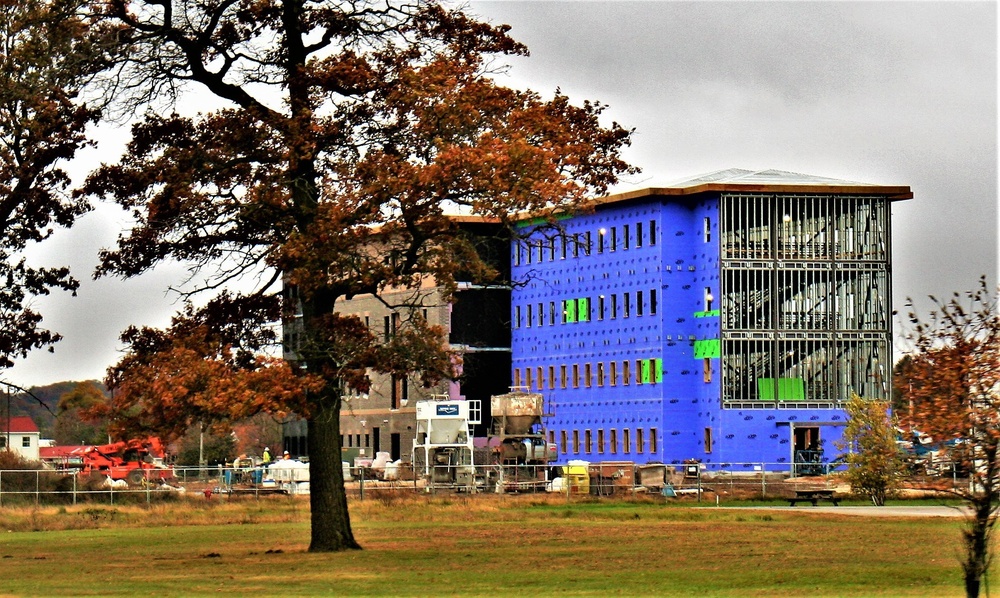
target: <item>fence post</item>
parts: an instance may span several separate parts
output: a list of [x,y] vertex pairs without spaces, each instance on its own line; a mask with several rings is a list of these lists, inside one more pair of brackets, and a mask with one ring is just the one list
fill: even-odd
[[761,470],[762,492],[762,498],[766,498],[766,472],[765,463],[761,463]]
[[359,500],[364,501],[364,467],[359,468],[359,469],[359,493],[360,497]]
[[38,506],[40,501],[40,471],[36,470],[35,472],[36,476],[35,492],[36,498],[36,506]]
[[0,470],[0,507],[2,507],[3,486],[2,481],[2,476],[3,472],[4,471]]
[[701,478],[702,476],[701,465],[700,462],[697,466],[697,502],[700,503],[702,498],[702,482]]
[[77,503],[77,479],[78,475],[76,473],[72,473],[72,483],[73,503],[74,507]]

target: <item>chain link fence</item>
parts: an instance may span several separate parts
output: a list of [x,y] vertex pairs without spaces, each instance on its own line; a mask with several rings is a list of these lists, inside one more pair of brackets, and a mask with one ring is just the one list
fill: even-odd
[[[572,497],[657,496],[669,499],[689,497],[700,500],[790,499],[805,492],[831,491],[843,496],[851,491],[842,479],[843,465],[819,464],[806,470],[795,468],[789,473],[787,464],[770,463],[684,464],[640,464],[622,461],[585,462],[575,461],[558,465],[432,465],[397,463],[383,469],[344,466],[344,478],[348,497],[360,500],[388,500],[408,494],[478,493],[556,493]],[[100,475],[82,477],[73,470],[0,470],[0,506],[93,503],[150,503],[189,495],[210,500],[238,497],[292,496],[309,494],[309,470],[305,463],[294,469],[254,467],[238,468],[215,466],[173,468],[173,476],[164,480],[143,478],[138,485]],[[968,482],[956,476],[915,479],[912,483],[942,490]]]

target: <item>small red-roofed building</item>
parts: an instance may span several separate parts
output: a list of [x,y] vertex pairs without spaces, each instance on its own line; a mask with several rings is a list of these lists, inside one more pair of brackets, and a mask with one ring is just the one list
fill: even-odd
[[0,450],[11,450],[18,453],[25,459],[32,461],[38,461],[40,457],[39,448],[40,432],[37,426],[29,416],[15,416],[10,418],[0,419]]

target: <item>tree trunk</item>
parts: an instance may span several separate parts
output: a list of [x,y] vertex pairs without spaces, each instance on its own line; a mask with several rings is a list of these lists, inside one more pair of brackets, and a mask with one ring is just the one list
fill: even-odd
[[966,534],[967,551],[966,560],[963,564],[965,589],[967,598],[978,598],[980,590],[981,581],[987,569],[988,547],[986,521],[981,520],[978,510],[975,518]]
[[[354,539],[351,527],[342,468],[340,426],[340,396],[328,396],[312,402],[312,414],[308,421],[308,446],[310,465],[311,540],[309,552],[331,552],[362,548]],[[325,393],[331,394],[339,392],[335,383],[327,384]]]
[[965,579],[966,598],[978,598],[980,589],[980,579],[967,572]]
[[[996,497],[995,480],[987,476],[983,481],[982,491],[972,496],[967,504],[973,511],[966,524],[966,529],[962,531],[965,545],[965,559],[962,565],[967,598],[977,598],[980,592],[982,579],[986,576],[990,565],[990,556],[991,532],[995,522],[994,507]],[[987,475],[992,476],[993,472],[991,467]]]

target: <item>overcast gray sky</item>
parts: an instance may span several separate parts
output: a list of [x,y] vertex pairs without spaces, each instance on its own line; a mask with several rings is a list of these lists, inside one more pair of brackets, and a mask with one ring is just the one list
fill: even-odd
[[[869,183],[910,185],[915,198],[893,205],[894,305],[900,309],[906,296],[918,298],[972,288],[982,273],[997,281],[997,4],[993,2],[531,2],[471,2],[470,10],[497,24],[510,23],[513,35],[530,47],[532,57],[514,60],[504,83],[549,94],[557,87],[579,103],[586,99],[606,102],[608,117],[637,130],[626,158],[643,169],[643,174],[622,183],[616,191],[657,185],[724,168],[777,169]],[[47,326],[66,335],[53,354],[38,351],[0,377],[23,386],[102,377],[106,367],[118,359],[118,332],[129,324],[165,326],[177,305],[166,289],[184,274],[177,266],[134,281],[90,280],[98,247],[110,245],[126,219],[108,206],[85,217],[78,227],[60,234],[35,256],[52,264],[69,263],[84,282],[78,297],[55,296],[38,302]],[[85,156],[78,169],[114,158],[120,136],[108,131],[106,146]]]

